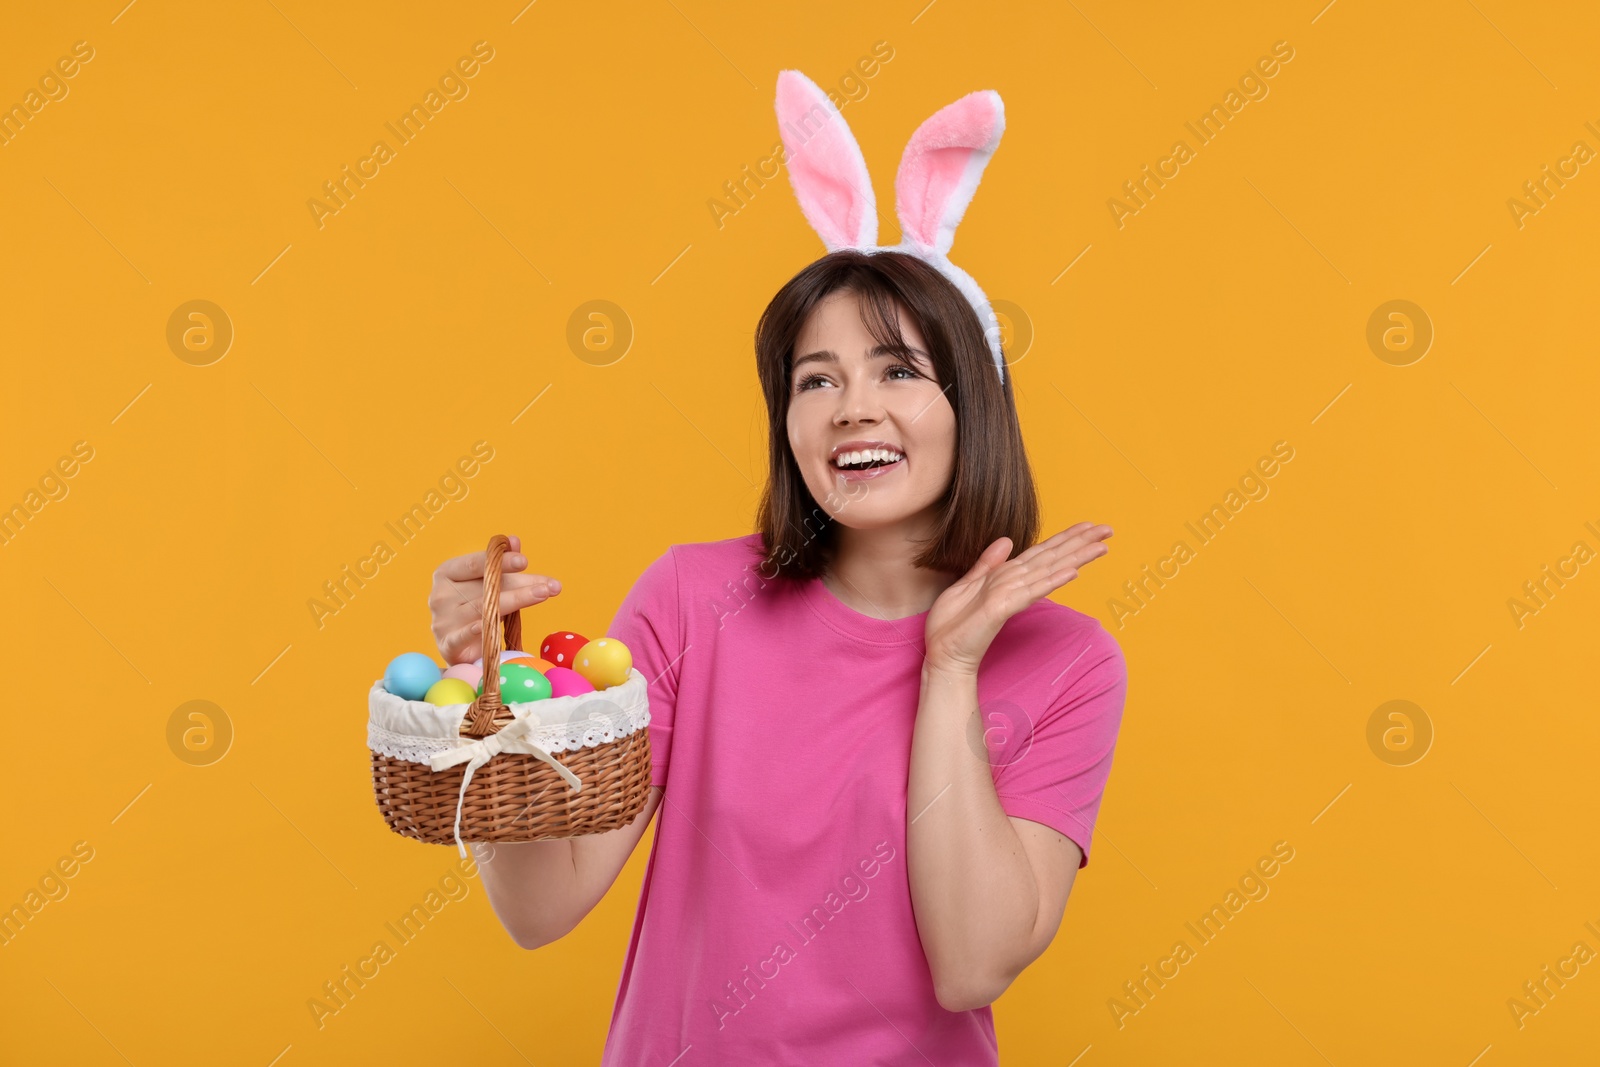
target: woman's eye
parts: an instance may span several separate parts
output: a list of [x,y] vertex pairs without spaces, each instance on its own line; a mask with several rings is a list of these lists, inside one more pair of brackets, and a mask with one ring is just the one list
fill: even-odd
[[[804,376],[798,380],[795,386],[795,391],[805,391],[811,388],[814,384],[826,381],[825,376],[816,373],[812,373]],[[898,372],[902,372],[907,376],[904,378],[897,378],[893,380],[906,380],[920,378],[920,374],[905,364],[893,364],[885,370],[885,375],[892,375]]]

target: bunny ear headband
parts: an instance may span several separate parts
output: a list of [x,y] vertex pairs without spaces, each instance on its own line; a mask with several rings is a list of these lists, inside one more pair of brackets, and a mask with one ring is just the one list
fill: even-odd
[[977,313],[1002,382],[1005,375],[998,320],[984,293],[973,278],[947,258],[958,225],[1004,130],[1003,104],[997,91],[975,91],[941,109],[919,126],[905,148],[895,181],[896,209],[903,233],[902,243],[891,247],[877,246],[876,200],[861,150],[835,103],[811,80],[796,70],[783,70],[778,75],[776,109],[791,182],[804,215],[830,252],[848,248],[867,253],[890,251],[911,254],[935,267],[959,289]]

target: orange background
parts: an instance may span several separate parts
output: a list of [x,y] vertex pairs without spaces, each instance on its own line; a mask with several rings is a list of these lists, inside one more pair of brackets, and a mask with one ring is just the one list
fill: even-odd
[[[530,630],[603,628],[636,575],[667,546],[749,531],[766,445],[750,335],[766,300],[822,248],[779,177],[718,226],[709,202],[775,144],[774,76],[792,66],[835,88],[882,40],[893,50],[844,106],[879,188],[883,244],[893,243],[892,172],[915,125],[969,90],[999,89],[1010,125],[951,253],[1010,311],[1021,416],[1053,531],[1085,518],[1114,525],[1113,551],[1055,597],[1106,622],[1125,648],[1132,684],[1096,845],[1054,944],[995,1005],[1004,1063],[1566,1063],[1593,1052],[1600,981],[1589,964],[1519,1026],[1507,1002],[1583,943],[1600,950],[1592,673],[1600,581],[1586,564],[1520,626],[1507,603],[1581,542],[1600,549],[1593,327],[1600,183],[1591,161],[1521,224],[1507,202],[1583,142],[1600,150],[1599,18],[1587,4],[1263,5],[1164,11],[1118,5],[752,4],[239,5],[117,1],[14,11],[0,37],[0,102],[19,101],[81,40],[94,54],[1,150],[5,379],[0,506],[55,492],[0,548],[9,650],[8,859],[0,905],[19,903],[81,841],[93,856],[0,952],[5,1062],[351,1064],[385,1053],[481,1062],[594,1063],[603,1043],[649,841],[573,935],[530,954],[512,945],[475,880],[320,1030],[306,1004],[448,874],[456,854],[391,835],[374,807],[364,742],[366,688],[398,651],[432,649],[425,598],[437,562],[513,532],[566,592],[529,615]],[[307,205],[480,40],[494,51],[453,99],[320,228]],[[1269,886],[1119,1027],[1110,1004],[1280,840],[1295,850]],[[1120,228],[1107,202],[1158,160],[1280,40],[1294,58]],[[1419,307],[1435,333],[1423,358],[1382,359],[1366,340],[1373,311],[1397,298]],[[1294,454],[1209,545],[1185,532],[1280,440]],[[213,702],[234,736],[220,761],[186,763],[168,723],[191,700]],[[406,545],[385,531],[481,440],[494,454]],[[168,345],[168,320],[192,299],[221,307],[235,335],[222,359]],[[614,303],[634,332],[626,354],[569,344],[569,319],[591,299]],[[1194,556],[1120,628],[1108,602],[1183,539]],[[320,625],[307,604],[382,539],[394,557]],[[1369,743],[1369,720],[1389,700],[1413,703],[1412,732]],[[79,441],[93,450],[68,479],[46,477]]]

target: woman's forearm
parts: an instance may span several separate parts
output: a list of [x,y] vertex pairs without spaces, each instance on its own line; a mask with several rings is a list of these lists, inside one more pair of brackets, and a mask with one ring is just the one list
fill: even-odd
[[918,930],[942,1006],[961,1011],[991,1003],[1013,978],[1017,961],[1025,960],[1039,905],[1038,887],[1024,847],[997,799],[979,717],[976,675],[924,667],[920,702],[913,735],[907,798],[907,868]]
[[652,819],[662,799],[663,787],[649,786],[645,804],[629,824],[613,830],[562,839],[516,843],[481,844],[473,846],[484,887],[501,922],[520,947],[534,949],[558,939],[570,931],[599,903],[621,872]]
[[582,916],[571,915],[577,880],[572,839],[511,843],[486,843],[470,846],[477,859],[481,881],[499,920],[520,947],[533,949],[562,937]]

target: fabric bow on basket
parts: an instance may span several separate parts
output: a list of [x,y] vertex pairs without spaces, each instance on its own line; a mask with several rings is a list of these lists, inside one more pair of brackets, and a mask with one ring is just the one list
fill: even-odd
[[[501,614],[502,560],[511,540],[498,532],[490,537],[484,559],[481,687],[467,703],[439,705],[394,694],[380,678],[369,689],[367,735],[375,802],[390,831],[429,845],[455,845],[464,860],[467,841],[536,841],[602,833],[630,825],[650,799],[652,771],[647,680],[630,664],[625,681],[593,691],[518,702],[502,691],[501,661],[524,645],[519,609]],[[472,810],[466,808],[467,792],[477,786]],[[450,793],[458,789],[452,817]]]
[[540,722],[538,718],[530,709],[497,732],[447,751],[432,755],[430,759],[432,771],[441,771],[464,762],[466,766],[459,794],[454,827],[454,834],[460,856],[465,859],[467,851],[460,835],[460,827],[465,795],[475,772],[496,755],[505,752],[530,754],[547,763],[576,791],[582,791],[581,780],[542,747],[525,738],[529,731]]

